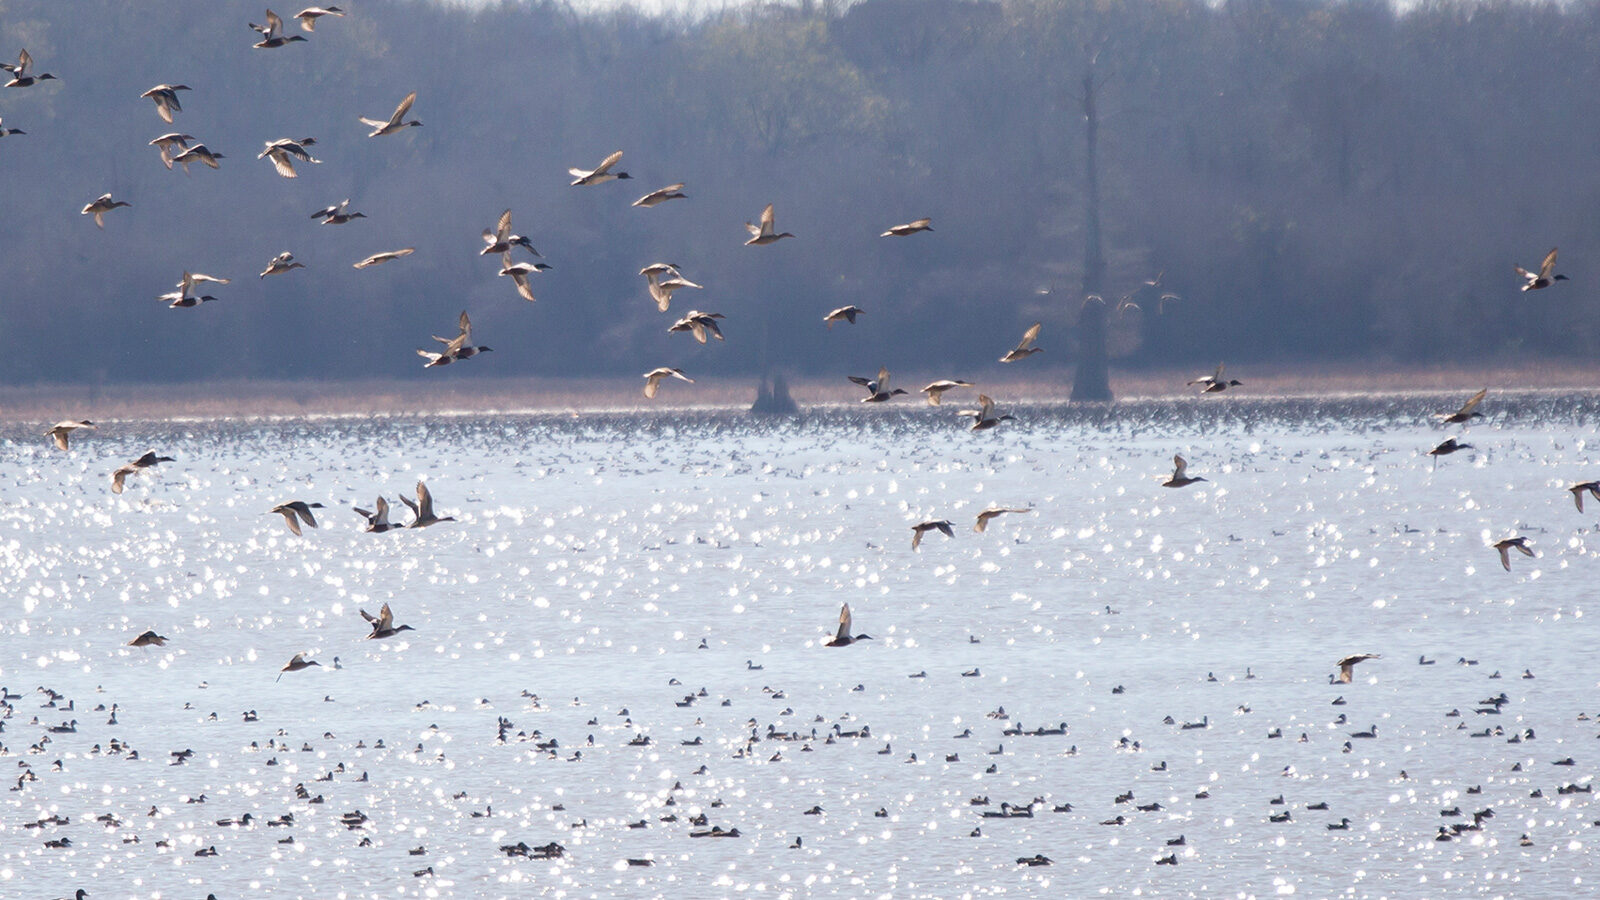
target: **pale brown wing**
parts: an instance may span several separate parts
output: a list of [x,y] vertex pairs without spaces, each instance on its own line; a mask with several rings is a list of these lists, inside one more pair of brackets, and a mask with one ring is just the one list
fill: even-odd
[[1552,248],[1542,261],[1540,268],[1539,278],[1548,280],[1552,275],[1555,265],[1557,257],[1557,248]]
[[403,118],[409,111],[415,101],[417,95],[414,90],[404,98],[399,104],[390,120],[390,124],[399,124]]
[[775,220],[774,205],[770,203],[764,208],[760,218],[760,233],[773,233],[775,230]]
[[431,495],[425,483],[420,480],[417,484],[417,508],[419,516],[425,518],[431,518],[433,514],[432,501]]
[[497,240],[502,242],[507,240],[511,234],[512,216],[512,210],[506,209],[497,222],[495,233]]
[[836,641],[844,641],[849,638],[852,628],[852,615],[848,603],[842,605],[839,620],[838,630],[836,636]]
[[1487,388],[1481,390],[1468,399],[1455,414],[1457,416],[1466,416],[1473,412],[1480,403],[1485,399],[1487,392]]
[[593,170],[592,175],[599,175],[607,173],[610,168],[618,163],[623,156],[623,151],[619,150],[609,155]]

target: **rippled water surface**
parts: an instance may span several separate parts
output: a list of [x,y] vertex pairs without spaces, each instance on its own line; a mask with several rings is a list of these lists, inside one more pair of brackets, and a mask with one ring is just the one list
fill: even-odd
[[[1530,397],[1502,403],[1465,433],[1476,449],[1434,462],[1424,452],[1448,435],[1425,416],[1450,400],[1148,404],[1098,411],[1024,408],[1009,426],[976,435],[927,407],[823,413],[775,424],[719,413],[202,423],[103,422],[61,454],[31,427],[0,430],[0,680],[8,690],[0,803],[0,895],[51,898],[86,889],[90,897],[701,896],[1587,896],[1600,876],[1593,780],[1600,730],[1592,599],[1599,500],[1580,514],[1565,487],[1596,477],[1592,397]],[[371,535],[350,507],[410,494],[422,478],[452,523]],[[323,503],[317,528],[295,538],[271,507],[290,498]],[[175,458],[110,493],[110,471],[152,447]],[[387,603],[412,631],[372,642],[360,614]],[[826,649],[843,602],[872,641]],[[1538,557],[1513,556],[1507,573],[1491,542],[1525,534]],[[1348,684],[1329,683],[1340,656],[1376,652]],[[1205,482],[1163,489],[1177,452]],[[992,504],[1031,508],[973,532],[976,513]],[[911,524],[948,518],[955,538],[932,531],[913,552]],[[146,628],[168,637],[166,647],[125,646]],[[322,665],[274,679],[296,652]],[[519,844],[562,851],[546,860],[505,852]]]

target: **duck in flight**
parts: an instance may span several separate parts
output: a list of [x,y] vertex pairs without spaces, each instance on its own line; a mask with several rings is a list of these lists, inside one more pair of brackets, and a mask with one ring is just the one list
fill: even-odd
[[859,402],[885,402],[897,395],[908,394],[905,390],[899,388],[889,389],[889,382],[890,374],[886,367],[881,367],[875,380],[857,376],[848,376],[849,380],[865,388],[869,394]]
[[443,522],[456,520],[451,516],[440,517],[434,514],[432,496],[425,482],[418,480],[416,487],[417,500],[413,501],[402,494],[400,499],[410,508],[414,515],[414,520],[405,527],[412,528],[422,528]]
[[165,646],[167,638],[158,634],[152,630],[148,630],[135,637],[127,643],[127,646],[137,647],[158,646]]
[[1191,477],[1186,475],[1187,465],[1186,460],[1180,455],[1175,455],[1173,459],[1174,463],[1174,470],[1172,476],[1166,481],[1161,486],[1172,488],[1180,488],[1197,482],[1206,481],[1203,477],[1197,476]]
[[1474,449],[1473,445],[1461,442],[1452,437],[1447,439],[1427,452],[1433,459],[1433,465],[1436,470],[1439,457],[1449,455],[1463,450]]
[[771,244],[785,238],[793,238],[793,234],[787,232],[777,233],[775,227],[775,217],[773,204],[769,203],[764,209],[760,217],[760,224],[756,225],[748,222],[744,224],[752,237],[745,242],[745,246]]
[[972,383],[961,380],[946,379],[934,381],[920,390],[927,395],[928,405],[940,405],[943,393],[950,390],[961,387],[973,387]]
[[361,122],[374,129],[367,137],[376,137],[396,133],[407,127],[422,126],[421,122],[417,120],[405,121],[404,118],[410,110],[416,99],[417,94],[414,90],[404,98],[387,121],[358,117]]
[[1470,397],[1458,410],[1450,413],[1440,413],[1433,416],[1442,424],[1454,424],[1469,423],[1471,419],[1483,417],[1482,413],[1476,411],[1478,407],[1485,398],[1488,388],[1484,388]]
[[1567,276],[1553,273],[1557,257],[1558,248],[1552,248],[1544,258],[1537,273],[1531,272],[1519,266],[1514,267],[1517,274],[1525,280],[1520,289],[1525,292],[1547,288],[1557,281],[1568,280]]
[[853,304],[831,310],[824,318],[824,322],[830,330],[835,323],[842,321],[848,321],[851,325],[855,324],[857,316],[863,314],[863,310]]
[[320,666],[320,663],[313,660],[306,660],[303,653],[297,653],[280,671],[279,675],[275,681],[281,681],[282,674],[289,672],[293,672],[300,671],[313,666]]
[[363,269],[411,255],[416,249],[408,247],[397,250],[381,252],[367,257],[353,264],[353,268]]
[[272,508],[270,512],[280,514],[285,518],[288,528],[294,535],[298,536],[302,534],[300,522],[312,528],[317,528],[317,523],[310,509],[324,507],[320,502],[307,503],[303,501],[296,500],[280,504]]
[[197,306],[204,302],[217,299],[210,295],[196,296],[192,293],[197,285],[204,283],[229,284],[230,279],[211,276],[201,273],[185,271],[176,286],[177,290],[158,296],[158,301],[170,303],[170,308],[188,308]]
[[507,276],[511,278],[519,295],[524,299],[530,302],[536,302],[536,298],[533,294],[529,276],[552,268],[543,262],[512,262],[511,253],[502,253],[502,268],[498,271],[498,276]]
[[1004,421],[1015,419],[1011,414],[1003,414],[998,416],[994,415],[994,402],[988,395],[980,394],[978,398],[980,406],[975,410],[962,410],[959,414],[965,416],[971,416],[974,420],[970,430],[975,431],[992,429]]
[[12,128],[6,128],[3,124],[3,118],[0,118],[0,137],[3,137],[11,135],[23,135],[27,133],[23,130]]
[[192,90],[188,85],[159,84],[140,94],[140,98],[147,98],[153,101],[162,120],[170,124],[174,121],[173,112],[181,112],[181,105],[175,92],[180,91]]
[[631,179],[631,175],[626,172],[620,171],[614,173],[610,171],[621,159],[624,151],[618,150],[607,156],[596,168],[589,170],[574,167],[569,169],[569,173],[574,179],[569,185],[574,186],[587,186],[599,184],[612,180]]
[[822,645],[826,647],[843,647],[858,641],[874,639],[869,635],[863,634],[851,635],[853,621],[850,606],[846,603],[841,608],[837,632],[833,638]]
[[258,276],[262,279],[268,276],[287,272],[297,268],[305,268],[305,264],[294,261],[293,254],[286,251],[278,255],[270,262],[265,270]]
[[315,24],[318,19],[325,16],[343,17],[346,13],[338,6],[321,7],[311,6],[296,14],[294,18],[299,20],[301,29],[309,33],[314,32]]
[[1526,556],[1532,558],[1536,556],[1535,551],[1528,545],[1526,536],[1517,536],[1496,541],[1492,546],[1498,551],[1503,567],[1508,573],[1511,569],[1509,552],[1514,549]]
[[220,164],[216,161],[227,157],[223,154],[212,152],[204,143],[197,143],[182,150],[182,152],[172,156],[170,161],[182,166],[186,174],[189,172],[188,164],[198,162],[214,169],[220,169]]
[[366,217],[362,212],[348,212],[350,200],[347,198],[339,203],[322,209],[311,214],[310,218],[324,220],[319,224],[328,225],[341,225],[349,222],[356,218],[362,218]]
[[1032,347],[1033,343],[1037,340],[1042,326],[1041,322],[1037,322],[1028,328],[1020,342],[1010,351],[1000,358],[999,362],[1008,363],[1018,361],[1039,352],[1042,352],[1042,348]]
[[363,531],[369,533],[380,533],[401,528],[400,524],[390,523],[388,519],[389,507],[388,501],[381,495],[376,499],[375,511],[368,511],[357,507],[353,510],[366,519],[367,524]]
[[931,218],[921,218],[908,223],[893,226],[879,235],[880,237],[901,236],[908,236],[922,231],[932,232]]
[[57,80],[53,74],[45,73],[34,75],[29,74],[28,70],[32,67],[33,60],[27,49],[21,49],[17,64],[0,63],[0,68],[12,74],[12,79],[6,83],[4,87],[26,88],[36,85],[39,81],[48,80]]
[[114,494],[122,494],[125,479],[130,475],[164,462],[174,461],[172,457],[159,456],[153,451],[149,451],[137,459],[117,468],[112,475],[112,489]]
[[80,428],[87,428],[92,429],[96,427],[92,421],[86,420],[70,420],[57,423],[44,434],[52,438],[59,449],[66,452],[69,448],[69,437],[72,432]]
[[719,341],[725,340],[716,321],[726,317],[719,313],[706,313],[696,310],[691,310],[669,327],[669,333],[689,331],[698,343],[706,344],[708,332]]
[[174,158],[174,150],[181,152],[187,150],[188,142],[196,140],[193,135],[178,133],[168,133],[151,140],[148,145],[157,147],[164,165],[168,170],[172,169]]
[[1566,489],[1572,494],[1577,509],[1580,513],[1584,511],[1583,498],[1586,492],[1595,499],[1600,500],[1600,481],[1588,481],[1574,484]]
[[393,622],[393,614],[387,601],[382,607],[378,615],[374,616],[363,610],[358,609],[361,615],[372,627],[371,633],[367,636],[366,640],[381,639],[391,637],[403,631],[414,630],[410,625],[395,626]]
[[928,520],[912,525],[913,535],[911,547],[914,551],[919,549],[923,537],[927,532],[935,530],[941,531],[948,537],[954,537],[953,523],[947,520]]
[[1220,363],[1212,375],[1200,377],[1185,384],[1190,385],[1204,385],[1202,393],[1225,391],[1229,387],[1242,386],[1242,382],[1223,378],[1224,364]]
[[650,208],[675,199],[683,199],[687,196],[681,192],[685,185],[684,183],[675,183],[649,193],[630,204],[635,207]]
[[1033,507],[1023,508],[1011,508],[992,506],[979,512],[973,528],[974,532],[983,533],[991,520],[1003,514],[1011,513],[1020,514],[1034,512]]
[[677,290],[687,288],[700,289],[704,287],[683,277],[673,264],[654,263],[639,271],[646,279],[649,292],[661,312],[665,312],[669,309],[672,294]]
[[262,40],[252,45],[255,49],[273,49],[282,47],[292,42],[304,42],[308,39],[299,35],[284,37],[283,32],[283,24],[281,18],[268,8],[265,13],[265,26],[249,22],[249,27],[262,35]]
[[642,375],[646,380],[646,384],[643,390],[645,398],[652,399],[656,396],[661,381],[667,378],[674,378],[689,383],[694,383],[693,379],[685,375],[681,369],[670,367],[659,367]]
[[267,142],[263,151],[258,155],[258,159],[269,158],[278,174],[285,178],[296,178],[297,174],[293,165],[293,160],[298,159],[306,163],[319,164],[320,160],[315,159],[306,148],[316,143],[315,138],[308,137],[300,140],[282,138]]
[[1365,660],[1382,658],[1380,654],[1368,653],[1359,653],[1346,656],[1337,661],[1339,672],[1337,679],[1338,683],[1351,683],[1353,676],[1353,669],[1355,665]]
[[498,219],[494,230],[485,229],[481,235],[486,246],[480,251],[480,255],[488,255],[497,254],[508,255],[513,247],[520,246],[537,258],[543,257],[534,247],[528,237],[512,233],[512,210],[506,209]]

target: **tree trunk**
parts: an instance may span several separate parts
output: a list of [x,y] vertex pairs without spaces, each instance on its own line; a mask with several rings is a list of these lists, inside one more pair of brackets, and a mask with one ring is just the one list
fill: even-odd
[[1095,102],[1095,66],[1092,60],[1083,79],[1083,105],[1086,122],[1085,193],[1086,226],[1082,292],[1084,299],[1078,322],[1078,361],[1071,396],[1072,401],[1109,402],[1114,399],[1109,382],[1107,343],[1107,314],[1105,305],[1101,298],[1106,266],[1102,244],[1097,150],[1098,120]]

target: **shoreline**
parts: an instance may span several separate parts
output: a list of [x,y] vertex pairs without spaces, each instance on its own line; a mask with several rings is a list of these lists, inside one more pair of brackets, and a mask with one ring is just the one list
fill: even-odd
[[[668,385],[654,403],[642,397],[640,381],[624,378],[483,377],[430,384],[426,380],[296,381],[217,381],[159,384],[9,386],[0,388],[0,423],[23,423],[70,418],[139,419],[195,419],[393,416],[469,414],[612,413],[654,410],[722,411],[746,409],[755,398],[756,376],[700,376],[694,385]],[[1600,364],[1548,362],[1475,369],[1425,367],[1257,366],[1227,373],[1245,384],[1206,401],[1334,398],[1360,396],[1461,395],[1462,400],[1485,385],[1494,393],[1600,393]],[[1072,369],[1037,369],[981,380],[966,376],[1003,405],[1053,405],[1070,403]],[[1204,374],[1188,370],[1112,372],[1117,405],[1199,397],[1185,382]],[[789,390],[802,409],[856,407],[861,391],[843,378],[792,377]],[[907,390],[948,374],[912,371],[896,377]],[[943,406],[958,410],[968,401],[952,395]],[[920,397],[911,396],[905,402],[925,407]]]

